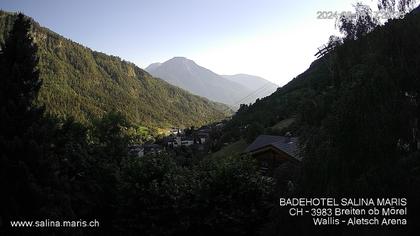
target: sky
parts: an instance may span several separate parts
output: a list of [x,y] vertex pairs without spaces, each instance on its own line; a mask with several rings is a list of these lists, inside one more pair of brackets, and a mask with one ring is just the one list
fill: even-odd
[[[113,1],[91,0],[0,0],[0,9],[7,11],[21,12],[33,18],[43,26],[94,50],[117,56],[144,68],[155,62],[163,62],[177,56],[186,57],[219,74],[237,74],[242,73],[260,76],[282,86],[307,69],[313,60],[318,47],[327,42],[330,35],[338,33],[334,26],[335,20],[317,19],[317,11],[328,11],[339,12],[351,10],[355,0],[307,0],[303,1],[263,0],[117,0]],[[373,0],[365,0],[367,4]]]

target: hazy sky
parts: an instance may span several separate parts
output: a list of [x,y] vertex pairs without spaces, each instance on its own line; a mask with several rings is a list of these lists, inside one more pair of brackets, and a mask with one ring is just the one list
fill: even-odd
[[282,86],[308,68],[314,57],[317,48],[327,41],[330,35],[336,33],[333,20],[317,20],[317,11],[335,11],[340,12],[352,9],[353,0],[312,0],[299,1],[267,0],[123,0],[113,1],[91,0],[0,0],[0,8],[7,11],[20,11],[32,17],[42,25],[64,36],[95,50],[118,56],[134,63],[143,68],[154,62],[163,62],[175,56],[184,56],[219,74],[228,74],[245,73],[261,76]]

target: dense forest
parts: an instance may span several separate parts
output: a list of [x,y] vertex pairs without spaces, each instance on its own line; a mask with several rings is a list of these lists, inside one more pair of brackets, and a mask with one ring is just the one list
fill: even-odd
[[[0,100],[1,104],[0,141],[0,187],[3,193],[0,198],[0,234],[5,235],[31,232],[54,235],[107,234],[129,235],[137,233],[144,235],[165,235],[190,234],[211,235],[228,233],[236,235],[252,235],[259,231],[258,226],[265,220],[272,201],[272,181],[258,174],[255,161],[248,157],[189,160],[178,161],[167,154],[145,156],[141,158],[135,158],[127,155],[127,146],[131,137],[125,132],[131,125],[122,113],[116,112],[109,112],[87,124],[78,122],[74,119],[59,117],[46,113],[45,107],[34,103],[44,81],[40,79],[39,58],[38,47],[31,34],[32,22],[23,15],[18,14],[10,32],[1,47],[0,60]],[[11,228],[9,221],[14,220],[46,220],[44,219],[73,221],[94,219],[100,222],[100,227],[90,229],[66,227],[62,228],[48,227],[43,229],[37,228]]]
[[[10,29],[1,35],[0,74],[0,187],[5,194],[0,194],[0,234],[4,235],[29,232],[56,235],[112,234],[123,235],[313,235],[314,230],[322,231],[323,235],[351,235],[355,233],[390,235],[418,227],[420,207],[420,147],[419,124],[420,14],[412,13],[401,19],[390,20],[384,25],[360,29],[351,24],[343,25],[346,37],[341,40],[331,40],[327,49],[306,71],[268,97],[257,101],[252,105],[243,105],[213,141],[215,151],[226,144],[239,140],[250,143],[260,134],[284,135],[289,132],[299,137],[302,160],[293,179],[294,187],[286,190],[281,183],[284,167],[278,169],[273,178],[261,175],[256,160],[246,155],[192,156],[175,158],[168,153],[133,158],[128,153],[127,147],[135,138],[126,131],[139,124],[152,125],[194,124],[222,117],[220,106],[184,92],[150,76],[127,62],[92,51],[43,29],[22,14],[12,15],[3,12],[0,19],[2,29]],[[401,197],[408,197],[408,228],[313,228],[309,219],[292,218],[278,204],[278,197],[308,197]],[[98,228],[27,228],[9,228],[10,220],[40,220],[44,219],[97,220],[101,223]],[[168,105],[168,101],[183,103],[176,110],[154,109]],[[167,96],[161,104],[155,99],[154,92]],[[178,117],[165,112],[181,112],[178,122],[171,119]],[[201,112],[201,108],[211,112],[214,116]],[[124,103],[119,98],[131,95]],[[199,116],[187,109],[193,109],[193,104]],[[173,97],[166,93],[172,92],[179,95]],[[147,119],[155,116],[156,120]]]
[[[303,156],[301,175],[295,180],[297,184],[296,194],[303,196],[323,195],[332,196],[409,196],[412,222],[419,222],[418,213],[420,209],[420,135],[419,131],[420,103],[420,81],[418,77],[420,73],[420,15],[417,10],[401,19],[389,20],[386,24],[368,28],[366,34],[352,33],[311,64],[310,68],[270,96],[260,100],[251,106],[243,105],[226,128],[221,143],[234,141],[243,138],[251,142],[259,133],[283,135],[289,131],[300,138],[300,151]],[[288,120],[287,126],[276,127]],[[412,228],[417,223],[411,223]]]
[[[65,118],[73,117],[75,120],[86,123],[111,111],[119,111],[133,124],[156,128],[167,128],[173,126],[181,127],[198,126],[224,118],[230,111],[227,106],[196,96],[153,77],[143,70],[131,63],[114,56],[109,56],[103,53],[93,51],[42,27],[31,19],[32,23],[31,33],[38,46],[38,50],[40,77],[43,83],[35,102],[40,105],[44,105],[48,114]],[[13,24],[16,14],[0,11],[0,42],[4,41]]]

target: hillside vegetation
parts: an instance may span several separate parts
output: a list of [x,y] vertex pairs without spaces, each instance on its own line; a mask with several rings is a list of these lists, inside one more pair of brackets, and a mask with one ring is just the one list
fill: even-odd
[[[141,157],[131,155],[127,146],[135,140],[126,131],[132,127],[121,113],[111,112],[87,125],[76,122],[72,119],[59,119],[44,114],[44,109],[33,104],[41,85],[39,76],[37,50],[31,35],[31,22],[19,13],[0,53],[0,187],[4,194],[0,195],[0,221],[5,223],[0,225],[0,235],[17,235],[27,233],[38,233],[38,228],[45,228],[43,235],[240,235],[256,235],[261,225],[266,221],[272,197],[273,182],[258,174],[256,162],[249,157],[233,158],[229,157],[193,159],[189,156],[176,156],[170,152],[147,154]],[[13,222],[18,219],[27,219],[30,225],[34,222],[35,227],[13,227]],[[95,227],[84,227],[89,220],[95,220]],[[65,219],[64,228],[61,219]]]
[[[225,118],[229,110],[226,106],[189,93],[153,77],[133,64],[117,57],[94,51],[61,36],[33,22],[33,38],[38,47],[40,77],[43,83],[36,102],[45,106],[47,113],[64,118],[73,117],[77,120],[85,123],[110,111],[119,111],[132,123],[152,127],[161,127],[179,126],[184,127],[193,125],[197,126]],[[4,41],[16,15],[0,11],[0,42]]]
[[[420,134],[419,129],[420,107],[420,14],[412,12],[403,19],[394,19],[382,26],[378,26],[371,32],[356,39],[344,39],[342,43],[325,55],[312,63],[309,69],[270,96],[263,99],[250,106],[242,105],[237,113],[227,125],[220,143],[232,142],[245,138],[249,143],[260,134],[271,134],[284,135],[288,131],[299,137],[301,154],[303,158],[299,175],[292,180],[297,185],[294,192],[297,196],[376,197],[401,196],[409,199],[411,212],[419,212],[420,208]],[[268,226],[266,235],[293,234],[297,232],[311,234],[316,229],[311,221],[291,219],[288,213],[277,207],[274,219]],[[394,231],[377,230],[387,235],[409,231],[418,232],[417,225],[412,223],[404,228],[395,228]],[[415,214],[408,214],[407,222],[419,222],[419,217]],[[334,235],[355,233],[350,229],[339,229]],[[277,174],[281,175],[282,169],[277,169]]]
[[[419,160],[420,136],[418,127],[420,112],[420,81],[418,77],[420,73],[420,14],[411,13],[403,19],[392,20],[358,39],[349,39],[321,58],[313,62],[309,69],[272,95],[259,101],[250,106],[243,105],[228,125],[221,143],[264,133],[283,134],[290,131],[301,138],[301,152],[305,156],[304,169],[301,185],[303,192],[335,193],[339,194],[378,193],[384,190],[397,193],[410,192],[413,183],[420,183]],[[273,129],[277,123],[294,117],[294,122],[280,129]]]

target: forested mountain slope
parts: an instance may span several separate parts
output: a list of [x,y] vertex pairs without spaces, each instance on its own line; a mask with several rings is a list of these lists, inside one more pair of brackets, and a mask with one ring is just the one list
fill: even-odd
[[[356,40],[349,39],[326,55],[313,62],[309,69],[294,79],[288,84],[270,96],[250,106],[243,105],[226,128],[222,142],[237,139],[241,136],[249,137],[264,133],[283,134],[289,130],[301,138],[301,151],[304,156],[304,170],[301,182],[302,191],[311,192],[345,194],[369,193],[376,194],[385,191],[399,193],[406,192],[418,196],[419,192],[413,191],[413,183],[420,183],[419,160],[420,136],[419,132],[420,102],[420,14],[410,13],[403,19],[395,19]],[[276,123],[293,117],[294,123],[280,131],[271,129]]]
[[[88,122],[92,119],[112,110],[120,111],[132,123],[146,126],[159,127],[200,125],[224,118],[229,109],[225,106],[191,94],[153,77],[133,64],[117,57],[94,51],[61,36],[33,22],[33,38],[38,47],[40,76],[43,82],[38,98],[37,103],[45,106],[48,113],[62,117],[74,117],[77,121]],[[4,41],[16,15],[2,11],[0,11],[0,42]]]

